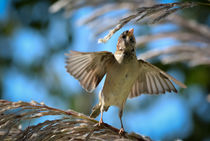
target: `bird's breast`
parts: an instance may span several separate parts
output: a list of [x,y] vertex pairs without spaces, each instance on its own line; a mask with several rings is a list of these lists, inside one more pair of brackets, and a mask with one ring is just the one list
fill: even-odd
[[105,105],[109,106],[111,105],[115,105],[119,107],[121,107],[124,103],[126,100],[137,77],[137,61],[133,60],[128,63],[117,64],[112,67],[107,73],[106,79],[104,85],[102,92]]

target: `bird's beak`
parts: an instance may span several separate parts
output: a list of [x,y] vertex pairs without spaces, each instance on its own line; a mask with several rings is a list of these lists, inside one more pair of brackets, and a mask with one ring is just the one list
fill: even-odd
[[132,28],[131,28],[128,33],[128,36],[133,36],[134,29]]

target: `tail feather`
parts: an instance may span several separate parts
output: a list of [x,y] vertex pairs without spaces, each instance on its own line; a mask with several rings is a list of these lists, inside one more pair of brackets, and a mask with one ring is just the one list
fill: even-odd
[[[100,114],[101,110],[101,105],[98,104],[96,105],[92,108],[92,111],[90,115],[91,118],[95,118]],[[107,107],[103,107],[103,111],[107,111],[109,107],[108,105]]]
[[101,105],[98,104],[96,105],[92,108],[92,111],[90,115],[91,118],[96,118],[100,113],[100,111]]

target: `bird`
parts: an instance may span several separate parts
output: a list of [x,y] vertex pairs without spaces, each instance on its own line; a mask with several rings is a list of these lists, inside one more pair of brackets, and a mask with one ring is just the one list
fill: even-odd
[[69,73],[80,82],[81,85],[87,92],[92,93],[93,91],[98,85],[104,76],[106,75],[105,81],[102,89],[99,93],[99,103],[94,107],[90,116],[91,118],[95,118],[101,113],[100,120],[98,124],[100,126],[103,122],[103,112],[108,110],[110,106],[117,106],[119,109],[119,116],[121,127],[119,131],[119,135],[125,133],[122,120],[123,110],[127,99],[136,97],[142,94],[163,94],[166,92],[173,92],[177,93],[177,90],[173,84],[172,81],[174,82],[182,88],[186,88],[187,86],[162,70],[157,67],[146,61],[141,59],[137,59],[136,52],[136,40],[134,34],[134,28],[125,31],[119,36],[117,44],[115,54],[107,51],[93,52],[86,52],[70,51],[70,53],[66,54],[66,68],[68,73]]

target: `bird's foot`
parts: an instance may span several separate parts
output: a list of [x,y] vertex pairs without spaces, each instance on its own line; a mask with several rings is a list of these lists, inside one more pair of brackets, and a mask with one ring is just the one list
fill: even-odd
[[124,135],[125,133],[124,128],[121,128],[119,131],[120,136],[121,135]]
[[101,120],[98,122],[98,126],[102,126],[100,125],[104,124],[103,120]]

